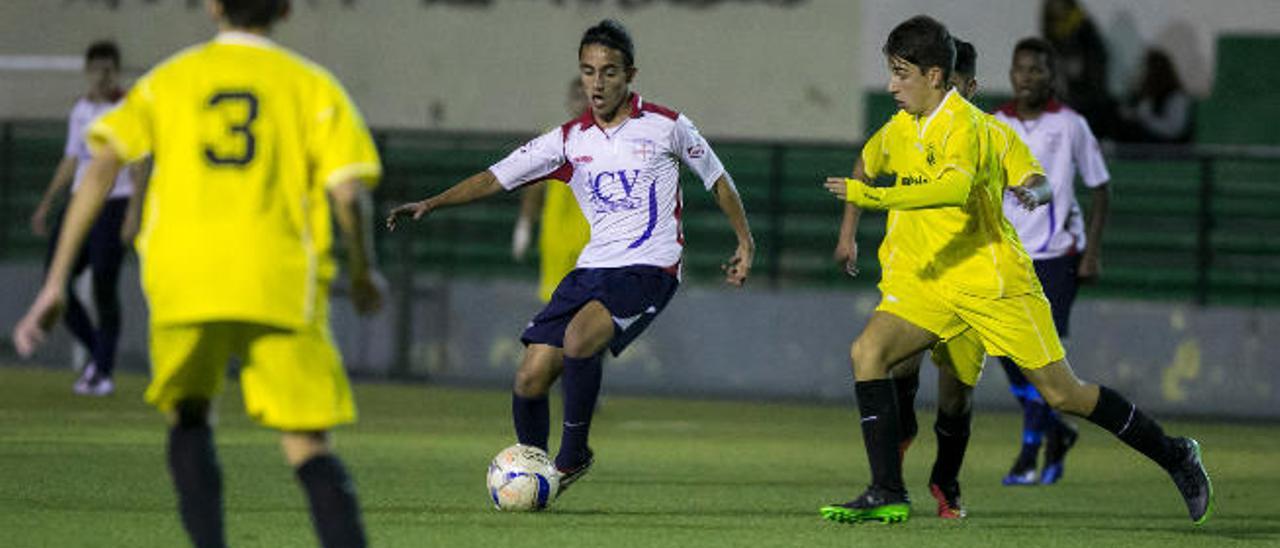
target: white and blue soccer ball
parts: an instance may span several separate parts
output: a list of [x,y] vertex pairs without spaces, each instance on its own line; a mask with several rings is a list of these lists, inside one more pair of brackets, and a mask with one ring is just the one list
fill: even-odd
[[504,511],[536,511],[544,509],[557,495],[559,484],[559,475],[546,452],[538,447],[517,444],[500,451],[490,463],[487,478],[488,493],[496,509]]

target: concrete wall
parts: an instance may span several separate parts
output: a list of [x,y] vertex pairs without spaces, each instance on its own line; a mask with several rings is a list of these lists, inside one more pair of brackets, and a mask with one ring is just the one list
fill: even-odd
[[[583,31],[605,17],[617,17],[629,26],[636,42],[639,73],[634,88],[653,100],[688,114],[707,135],[853,141],[861,132],[861,100],[855,54],[859,2],[847,0],[725,0],[717,2],[677,0],[294,0],[294,15],[275,33],[278,40],[331,68],[347,86],[373,126],[534,132],[563,122],[563,89],[577,70],[576,47]],[[198,3],[186,0],[5,0],[0,3],[0,55],[79,55],[91,40],[108,36],[120,41],[128,64],[137,73],[178,49],[211,36],[214,28]],[[64,71],[0,71],[0,117],[63,117],[84,86],[78,73]]]
[[[879,299],[875,292],[728,290],[720,287],[683,287],[665,312],[621,357],[606,361],[605,390],[652,394],[852,402],[852,383],[847,350]],[[1073,316],[1073,340],[1068,342],[1070,360],[1080,377],[1112,386],[1154,413],[1280,419],[1280,371],[1267,343],[1280,337],[1280,310],[1204,308],[1178,304],[1091,300],[1078,303]],[[522,351],[518,335],[539,307],[531,282],[447,282],[421,277],[409,306],[412,322],[401,322],[395,305],[373,319],[359,319],[339,296],[334,303],[334,330],[352,371],[379,376],[393,367],[398,332],[408,336],[409,373],[448,383],[508,387]],[[7,334],[36,291],[40,271],[32,266],[0,266],[0,328]],[[125,278],[126,325],[121,367],[138,370],[145,369],[145,307],[137,290],[135,270],[128,268]],[[999,365],[988,359],[988,370],[976,394],[980,408],[1007,408],[1014,405]],[[52,343],[37,357],[42,363],[68,364],[70,341],[61,328]],[[920,401],[936,401],[935,372],[926,363]],[[0,352],[11,353],[6,339]]]

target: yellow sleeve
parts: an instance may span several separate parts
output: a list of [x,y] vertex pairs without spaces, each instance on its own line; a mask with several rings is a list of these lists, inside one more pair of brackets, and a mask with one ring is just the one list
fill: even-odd
[[1039,163],[1027,146],[1015,132],[1006,128],[1005,134],[1008,140],[1006,150],[1002,160],[1002,164],[1009,186],[1022,186],[1033,175],[1044,175],[1044,171]]
[[327,76],[321,82],[326,89],[318,95],[318,102],[314,107],[313,130],[310,135],[311,141],[309,148],[318,178],[327,187],[355,179],[361,180],[370,188],[375,187],[382,173],[380,161],[376,148],[361,115],[340,84],[334,78]]
[[981,153],[975,127],[971,124],[961,124],[952,133],[946,141],[942,158],[936,172],[929,175],[930,180],[917,184],[903,184],[901,180],[894,187],[872,187],[862,182],[851,179],[846,180],[846,200],[866,209],[906,210],[964,205],[967,201],[977,170],[979,157]]
[[124,163],[131,163],[144,157],[151,152],[153,143],[153,97],[152,93],[153,79],[150,75],[146,75],[136,83],[118,106],[96,120],[89,128],[85,135],[86,144],[96,157],[104,147],[110,148]]
[[861,157],[864,168],[864,173],[868,180],[873,180],[882,174],[887,162],[888,156],[884,146],[884,134],[889,124],[887,123],[874,133],[872,137],[867,140],[861,151]]

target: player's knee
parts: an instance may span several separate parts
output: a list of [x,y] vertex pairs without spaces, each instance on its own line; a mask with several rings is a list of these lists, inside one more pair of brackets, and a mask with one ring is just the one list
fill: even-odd
[[851,357],[856,377],[870,376],[879,377],[888,371],[888,364],[885,357],[884,347],[867,341],[863,338],[858,338],[851,347]]
[[514,384],[514,392],[521,397],[532,398],[542,397],[548,393],[553,380],[550,369],[537,367],[529,364],[523,364],[516,372]]
[[1060,387],[1036,387],[1045,403],[1054,410],[1079,415],[1084,406],[1078,390],[1073,390]]
[[967,394],[944,394],[940,393],[938,401],[938,412],[952,416],[959,416],[970,413],[971,399]]
[[170,414],[170,419],[173,426],[183,429],[194,429],[209,426],[209,414],[210,408],[208,400],[198,399],[187,399],[177,402]]

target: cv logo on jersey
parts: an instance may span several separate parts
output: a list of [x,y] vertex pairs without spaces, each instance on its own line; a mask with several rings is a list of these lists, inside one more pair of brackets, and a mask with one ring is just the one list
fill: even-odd
[[591,203],[596,213],[611,213],[619,211],[633,210],[641,208],[644,204],[642,193],[636,192],[636,187],[640,180],[640,169],[607,171],[595,173],[587,171],[591,192]]

